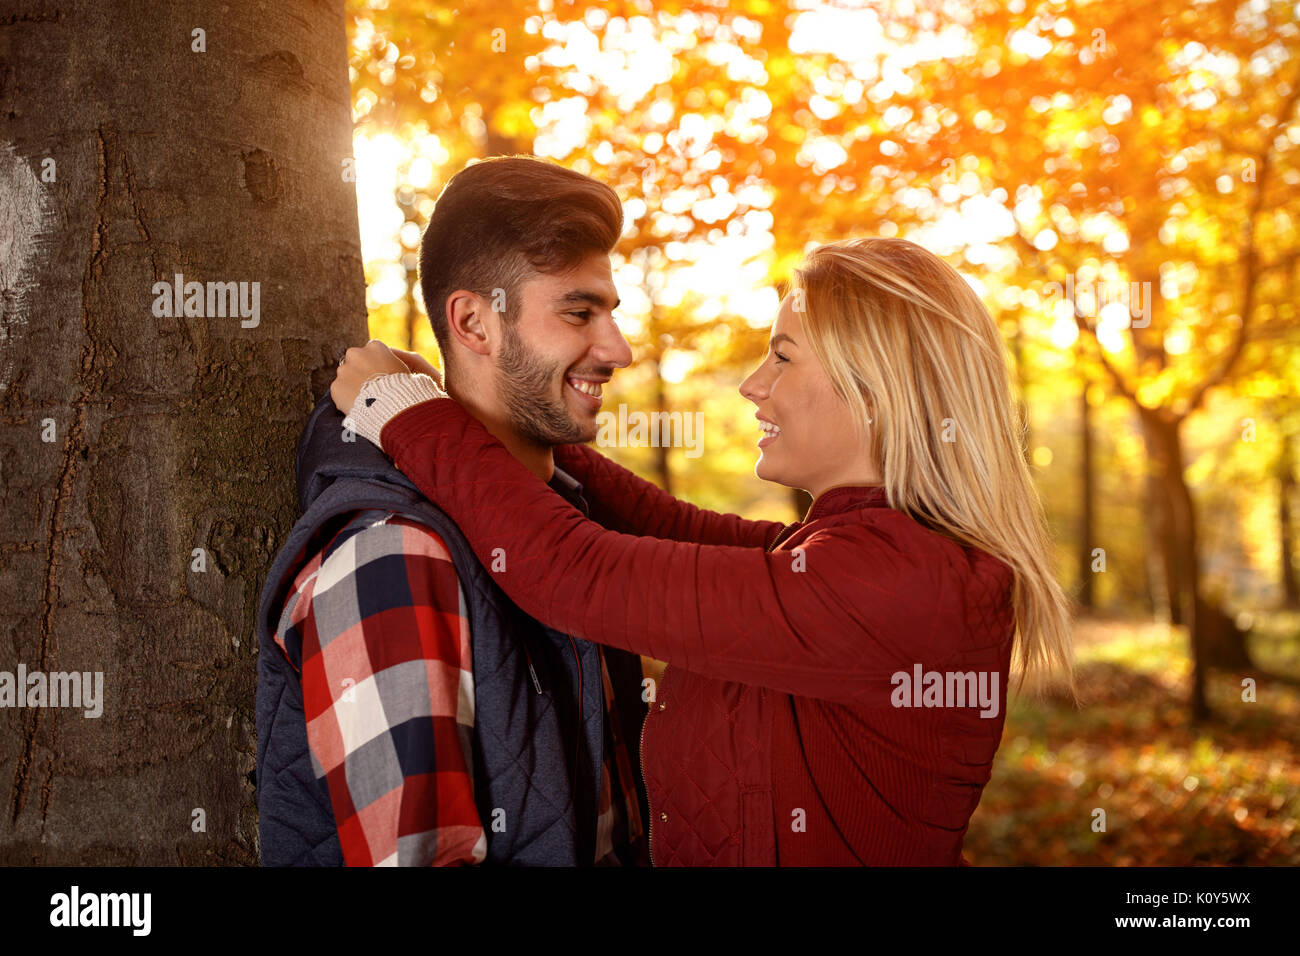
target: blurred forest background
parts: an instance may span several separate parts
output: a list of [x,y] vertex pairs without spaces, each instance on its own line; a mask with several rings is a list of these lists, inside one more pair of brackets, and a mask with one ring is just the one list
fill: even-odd
[[805,501],[753,477],[758,431],[736,386],[763,355],[783,280],[811,244],[855,236],[905,236],[944,256],[968,278],[1002,326],[1028,418],[1026,447],[1056,540],[1060,580],[1079,604],[1077,639],[1084,708],[1024,697],[1012,708],[994,774],[965,843],[972,863],[1300,863],[1300,616],[1295,519],[1300,400],[1296,304],[1300,209],[1300,6],[1267,0],[797,2],[793,0],[646,0],[639,2],[348,0],[358,199],[372,336],[438,358],[415,275],[419,237],[446,179],[475,157],[528,152],[607,181],[623,198],[628,228],[614,258],[620,322],[638,360],[615,377],[604,407],[704,413],[704,455],[687,460],[683,449],[605,448],[603,452],[700,506],[789,521],[801,517]]

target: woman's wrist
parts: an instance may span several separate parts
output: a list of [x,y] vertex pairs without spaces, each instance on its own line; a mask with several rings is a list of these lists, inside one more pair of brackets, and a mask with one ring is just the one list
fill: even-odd
[[373,444],[382,448],[380,436],[385,425],[393,418],[407,409],[433,399],[449,397],[430,376],[425,374],[391,373],[372,377],[363,383],[351,410],[345,419],[345,424]]

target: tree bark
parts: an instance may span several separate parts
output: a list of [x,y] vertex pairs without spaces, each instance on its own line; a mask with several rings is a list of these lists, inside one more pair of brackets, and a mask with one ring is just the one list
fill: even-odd
[[[14,244],[0,243],[0,472],[0,671],[103,673],[102,717],[69,707],[0,708],[0,776],[7,781],[0,844],[3,864],[254,864],[258,857],[254,787],[255,605],[270,561],[296,517],[293,452],[307,413],[328,384],[343,349],[365,339],[366,315],[354,184],[345,179],[352,133],[343,0],[214,6],[192,0],[143,0],[133,4],[37,4],[0,20],[0,236],[14,224]],[[161,316],[155,283],[172,283],[177,273],[187,282],[235,282],[260,290],[257,315],[215,316],[206,295],[193,304],[201,314]]]

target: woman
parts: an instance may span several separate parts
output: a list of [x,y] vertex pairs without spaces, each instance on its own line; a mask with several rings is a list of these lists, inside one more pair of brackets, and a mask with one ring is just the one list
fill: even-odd
[[863,239],[823,245],[808,255],[774,324],[768,356],[740,388],[763,425],[758,477],[810,491],[815,499],[805,519],[774,534],[772,525],[703,512],[669,498],[584,446],[569,446],[556,460],[602,499],[613,496],[638,526],[668,529],[657,537],[622,535],[587,520],[515,460],[479,423],[377,343],[350,351],[332,390],[337,403],[460,528],[484,563],[505,557],[497,582],[526,613],[564,632],[666,661],[670,665],[643,728],[643,764],[651,808],[651,847],[654,864],[791,865],[893,864],[954,865],[1001,737],[1009,672],[1070,672],[1068,605],[1050,570],[1048,537],[1023,454],[997,325],[956,271],[917,245],[897,239]]

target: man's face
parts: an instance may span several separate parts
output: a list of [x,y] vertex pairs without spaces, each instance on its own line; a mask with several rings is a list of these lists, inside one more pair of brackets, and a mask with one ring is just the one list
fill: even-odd
[[611,315],[619,303],[608,255],[597,252],[566,274],[538,275],[519,284],[520,310],[516,323],[503,322],[502,344],[495,363],[496,388],[512,428],[523,438],[546,446],[591,441],[596,435],[596,417],[602,403],[602,384],[611,378],[613,369],[629,366],[632,352]]

